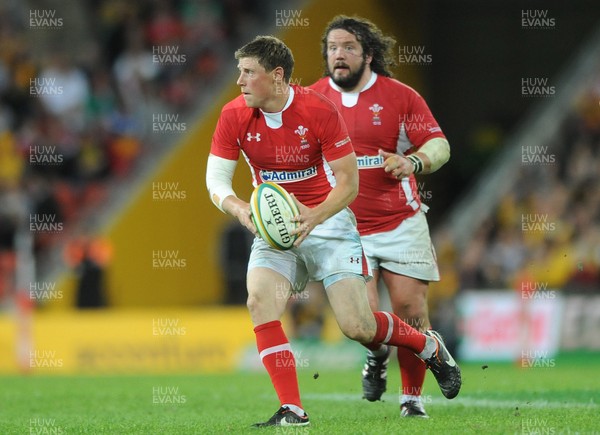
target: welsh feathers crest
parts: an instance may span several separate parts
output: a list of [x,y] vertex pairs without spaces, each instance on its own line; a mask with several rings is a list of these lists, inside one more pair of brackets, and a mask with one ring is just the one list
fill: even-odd
[[381,119],[379,115],[383,108],[383,106],[381,106],[377,103],[376,103],[369,107],[373,115],[372,120],[373,125],[381,125]]
[[307,140],[306,139],[306,135],[308,132],[308,128],[305,127],[301,125],[299,125],[297,129],[296,128],[295,133],[299,135],[301,140],[301,147],[303,148],[307,148],[310,146]]

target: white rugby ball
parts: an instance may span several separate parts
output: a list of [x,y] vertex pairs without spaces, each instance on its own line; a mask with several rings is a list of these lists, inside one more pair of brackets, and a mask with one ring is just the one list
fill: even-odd
[[261,238],[272,247],[279,250],[287,250],[292,248],[297,236],[290,233],[298,227],[298,223],[290,220],[299,213],[298,209],[293,199],[285,189],[273,182],[264,182],[256,187],[251,195],[250,204],[253,221]]

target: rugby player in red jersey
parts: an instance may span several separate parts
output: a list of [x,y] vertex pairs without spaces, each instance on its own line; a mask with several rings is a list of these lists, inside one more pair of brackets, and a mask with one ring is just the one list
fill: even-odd
[[247,285],[248,295],[247,304],[254,327],[259,355],[270,377],[280,402],[280,409],[268,420],[255,426],[304,426],[310,423],[301,403],[293,353],[280,321],[291,293],[303,290],[308,280],[322,282],[340,328],[345,335],[369,348],[378,349],[381,342],[407,348],[419,355],[431,368],[443,393],[451,398],[458,394],[461,383],[460,370],[437,336],[417,331],[392,314],[384,312],[371,312],[365,282],[370,276],[353,215],[347,207],[355,198],[358,190],[358,173],[356,159],[344,122],[333,104],[321,95],[309,89],[289,84],[294,62],[291,51],[283,42],[273,36],[259,36],[235,52],[240,74],[237,82],[242,94],[224,106],[214,133],[207,165],[206,182],[212,202],[223,211],[237,218],[241,224],[256,235],[256,229],[251,220],[249,203],[236,196],[231,183],[240,152],[249,164],[254,186],[266,181],[276,181],[296,197],[300,213],[294,218],[300,223],[294,248],[286,251],[275,250],[258,237],[254,241],[248,266]]
[[[391,51],[396,41],[386,36],[370,21],[356,17],[337,16],[327,25],[322,41],[322,55],[327,67],[327,76],[311,86],[334,103],[344,118],[356,153],[360,175],[358,196],[350,206],[356,216],[363,246],[375,278],[367,283],[372,311],[378,311],[377,281],[382,278],[388,289],[393,312],[416,329],[427,331],[430,327],[427,305],[427,290],[429,281],[439,281],[439,273],[425,215],[426,206],[421,203],[418,186],[414,175],[434,172],[448,161],[450,154],[448,142],[424,100],[414,89],[392,78],[388,69],[394,62]],[[427,365],[411,351],[403,347],[397,347],[402,383],[401,416],[428,417],[420,399]],[[386,344],[377,349],[368,351],[363,376],[363,395],[370,401],[379,400],[386,389],[387,366],[390,349]]]

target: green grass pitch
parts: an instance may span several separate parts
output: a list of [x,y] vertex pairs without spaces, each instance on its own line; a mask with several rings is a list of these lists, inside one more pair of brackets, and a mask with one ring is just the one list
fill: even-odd
[[424,397],[431,419],[403,419],[399,417],[398,392],[399,374],[394,361],[389,372],[388,390],[382,402],[371,403],[361,399],[360,366],[352,371],[319,371],[314,367],[298,370],[304,405],[312,421],[309,428],[285,428],[251,429],[250,424],[268,419],[279,406],[266,373],[240,373],[216,375],[130,376],[0,376],[0,434],[58,433],[63,434],[240,434],[248,433],[314,434],[457,434],[470,433],[485,434],[526,433],[549,434],[600,433],[600,354],[581,354],[576,357],[558,357],[550,366],[522,368],[509,364],[462,364],[464,385],[459,396],[451,401],[444,399],[431,375],[427,374]]

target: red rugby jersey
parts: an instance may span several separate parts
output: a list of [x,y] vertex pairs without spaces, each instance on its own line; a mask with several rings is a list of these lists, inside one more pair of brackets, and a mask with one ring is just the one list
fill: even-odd
[[289,193],[294,193],[298,200],[309,207],[313,207],[324,201],[335,184],[335,179],[326,161],[333,161],[350,154],[354,151],[344,122],[336,108],[328,99],[308,88],[292,85],[291,97],[282,111],[277,113],[265,113],[259,109],[249,108],[241,95],[225,105],[222,110],[211,144],[211,154],[230,160],[237,160],[241,151],[250,167],[254,186],[266,181],[272,181],[282,185]]
[[405,219],[415,214],[421,205],[417,184],[414,176],[407,177],[399,181],[382,169],[383,158],[378,155],[378,149],[405,155],[409,155],[429,140],[437,137],[446,138],[424,100],[414,89],[394,79],[372,73],[371,78],[362,91],[355,93],[343,93],[328,76],[309,87],[324,95],[334,103],[344,118],[358,159],[360,185],[358,197],[350,206],[356,215],[360,234],[364,235],[393,230]]

